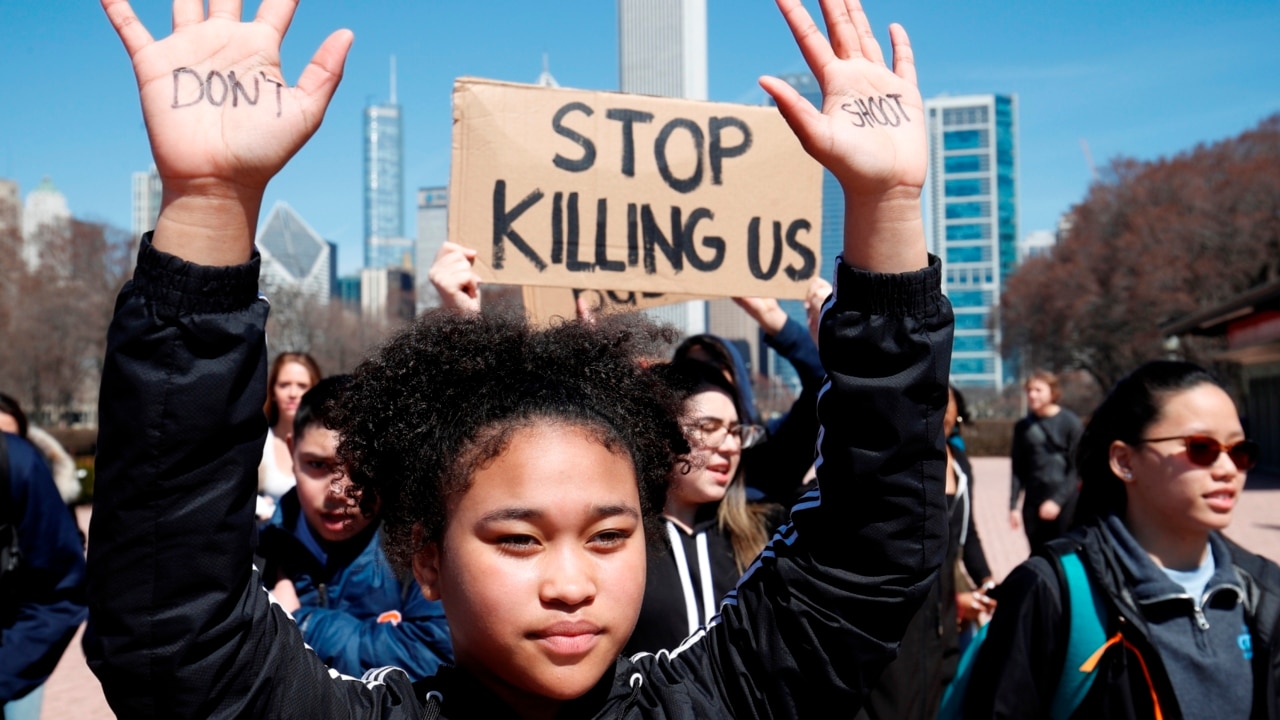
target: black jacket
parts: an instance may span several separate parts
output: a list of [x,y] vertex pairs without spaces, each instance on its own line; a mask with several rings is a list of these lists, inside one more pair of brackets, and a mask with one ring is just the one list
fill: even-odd
[[[121,293],[109,337],[102,388],[97,490],[89,560],[91,615],[85,650],[113,709],[122,718],[418,718],[434,713],[446,718],[501,717],[509,712],[462,670],[448,670],[415,686],[397,669],[371,671],[362,682],[333,674],[307,649],[289,616],[272,605],[250,563],[256,476],[266,425],[260,403],[266,391],[265,300],[257,298],[257,262],[230,268],[199,268],[143,243],[134,279]],[[830,380],[817,405],[824,429],[819,462],[819,487],[807,494],[728,599],[713,626],[672,653],[618,661],[614,676],[564,710],[563,716],[648,718],[823,717],[834,708],[857,708],[882,668],[892,659],[903,631],[933,583],[943,558],[946,531],[941,424],[946,400],[952,321],[936,258],[928,270],[897,276],[838,270],[835,302],[825,315],[821,345]]]
[[[1069,629],[1063,614],[1060,579],[1054,565],[1045,557],[1035,556],[1015,569],[993,594],[1000,603],[976,661],[965,701],[965,716],[977,718],[1010,718],[1045,717],[1060,675]],[[1120,559],[1099,525],[1089,525],[1063,539],[1077,550],[1094,586],[1102,595],[1106,618],[1105,631],[1109,638],[1119,633],[1125,641],[1105,652],[1098,666],[1097,678],[1072,717],[1093,719],[1154,717],[1154,702],[1158,701],[1164,720],[1177,720],[1183,717],[1163,662],[1152,642],[1148,624],[1125,582]],[[1244,613],[1252,644],[1253,718],[1280,718],[1280,566],[1226,541],[1236,573],[1244,589]],[[1231,692],[1234,686],[1230,677],[1223,677],[1221,692]]]

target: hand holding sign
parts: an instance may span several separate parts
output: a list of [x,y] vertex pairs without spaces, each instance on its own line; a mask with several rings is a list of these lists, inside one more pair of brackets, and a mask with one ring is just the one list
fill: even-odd
[[890,26],[895,68],[890,71],[858,0],[821,0],[821,5],[831,41],[824,38],[799,0],[776,0],[800,49],[823,91],[823,108],[819,113],[796,90],[777,78],[760,78],[804,148],[835,175],[845,191],[847,214],[845,245],[845,262],[871,270],[894,272],[918,269],[927,263],[918,200],[927,169],[927,143],[923,111],[909,39],[901,25]]
[[428,272],[429,279],[440,296],[443,306],[462,312],[480,312],[480,278],[472,269],[478,251],[450,242],[445,242],[441,246]]
[[155,163],[164,187],[164,204],[156,235],[157,248],[170,242],[171,228],[181,227],[184,236],[179,255],[198,262],[225,264],[247,259],[265,185],[316,131],[339,81],[353,34],[346,30],[336,31],[322,44],[294,87],[288,87],[280,68],[279,49],[297,3],[291,0],[263,0],[253,22],[240,22],[241,0],[210,0],[207,19],[202,0],[174,0],[172,35],[156,42],[125,0],[102,0],[103,7],[131,57]]

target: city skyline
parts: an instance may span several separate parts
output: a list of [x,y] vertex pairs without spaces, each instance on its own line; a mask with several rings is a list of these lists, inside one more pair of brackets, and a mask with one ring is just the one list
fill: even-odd
[[[1079,141],[1086,139],[1101,170],[1117,154],[1151,159],[1238,134],[1280,108],[1273,72],[1280,67],[1280,5],[1256,0],[1216,6],[1201,2],[1076,4],[1026,7],[985,0],[954,6],[906,0],[868,9],[883,46],[888,22],[902,22],[913,35],[924,97],[991,92],[1020,95],[1023,229],[1055,228],[1057,217],[1083,198],[1092,175]],[[360,109],[386,92],[387,55],[397,54],[405,118],[405,213],[414,212],[415,189],[446,184],[451,149],[449,96],[454,78],[467,75],[533,83],[546,52],[561,84],[572,87],[616,90],[618,79],[616,4],[570,0],[470,7],[398,2],[371,4],[316,0],[301,7],[282,52],[286,77],[293,81],[322,37],[340,26],[354,29],[356,41],[342,85],[320,131],[269,187],[263,213],[278,199],[288,200],[325,237],[338,242],[343,274],[360,267],[362,251]],[[0,48],[0,68],[7,71],[6,111],[0,118],[0,176],[19,182],[24,197],[47,175],[60,187],[76,217],[131,228],[131,173],[150,167],[150,157],[127,59],[97,4],[0,3],[0,21],[14,41]],[[707,0],[709,99],[757,104],[764,101],[755,76],[798,72],[805,67],[773,4]],[[170,4],[137,2],[134,7],[155,36],[168,34]]]

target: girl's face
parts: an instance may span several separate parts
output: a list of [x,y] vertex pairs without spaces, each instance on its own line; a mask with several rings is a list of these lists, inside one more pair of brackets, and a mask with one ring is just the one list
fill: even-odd
[[287,362],[281,366],[272,390],[281,418],[288,422],[292,421],[302,397],[312,385],[312,379],[309,371],[305,365],[295,362]]
[[[1181,438],[1128,445],[1117,441],[1112,447],[1112,469],[1126,484],[1129,522],[1171,537],[1198,539],[1210,530],[1221,530],[1229,525],[1233,509],[1244,486],[1246,474],[1222,451],[1208,468],[1197,464],[1188,458],[1185,442]],[[1227,446],[1245,439],[1234,404],[1224,391],[1212,384],[1203,384],[1168,396],[1155,422],[1144,431],[1143,438],[1180,438],[1193,435],[1210,436]]]
[[584,695],[611,669],[636,623],[646,582],[646,553],[636,474],[628,456],[607,450],[593,431],[559,422],[515,431],[503,453],[474,472],[469,489],[450,503],[443,543],[428,545],[414,560],[415,573],[428,599],[441,599],[450,625],[456,659],[513,707],[554,707],[557,703]]
[[1032,412],[1038,414],[1053,403],[1052,390],[1049,384],[1041,380],[1030,380],[1026,386],[1026,392],[1028,409]]
[[0,412],[0,431],[16,435],[18,434],[20,429],[16,418],[8,413]]
[[688,474],[681,472],[681,465],[672,473],[668,496],[668,503],[695,508],[706,503],[717,502],[724,497],[726,489],[735,476],[741,456],[741,441],[735,433],[728,432],[728,428],[737,424],[739,419],[733,400],[723,391],[717,389],[698,392],[686,400],[684,421],[695,461]]

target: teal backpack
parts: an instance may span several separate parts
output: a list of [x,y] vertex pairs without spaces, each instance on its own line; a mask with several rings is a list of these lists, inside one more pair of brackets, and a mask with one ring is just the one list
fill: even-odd
[[[1055,720],[1067,720],[1079,706],[1090,689],[1098,673],[1095,665],[1085,669],[1086,664],[1107,642],[1103,601],[1097,590],[1093,586],[1079,557],[1074,551],[1051,549],[1046,556],[1058,559],[1065,581],[1069,623],[1069,637],[1060,678],[1050,706],[1050,719]],[[980,629],[960,658],[956,674],[944,694],[938,714],[939,720],[959,719],[964,717],[963,709],[966,691],[972,676],[974,664],[987,633],[988,624]]]

